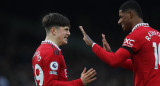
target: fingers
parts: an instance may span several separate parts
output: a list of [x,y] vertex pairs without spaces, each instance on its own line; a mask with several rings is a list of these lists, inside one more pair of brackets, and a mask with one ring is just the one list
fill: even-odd
[[86,67],[85,67],[82,73],[84,75],[87,77],[90,77],[88,78],[95,76],[96,75],[96,71],[92,68],[86,72]]
[[97,77],[95,77],[91,79],[87,82],[89,83],[97,79]]
[[102,39],[103,47],[106,51],[107,44],[106,46],[107,40],[106,42],[105,36],[106,35],[102,34]]
[[86,72],[86,78],[87,76],[89,80],[90,79],[96,75],[97,74],[95,70],[92,68]]
[[105,39],[105,35],[103,33],[102,35],[102,39]]
[[96,75],[97,74],[95,70],[94,70],[90,72],[90,73],[86,76],[90,79]]
[[107,41],[104,34],[102,34],[102,39],[103,47],[106,51],[111,52],[112,52],[110,46]]
[[86,76],[87,75],[92,71],[93,71],[93,68],[92,68],[86,72]]
[[104,34],[102,34],[102,40],[103,44],[105,42],[107,42]]
[[88,78],[88,83],[89,83],[97,79],[95,76],[97,74],[95,70],[91,69],[87,72],[89,73],[85,76]]
[[83,75],[86,71],[86,67],[85,67],[82,73]]
[[97,74],[95,70],[93,68],[89,69],[86,73],[86,69],[85,67],[81,75],[81,79],[84,85],[84,86],[97,79],[95,76]]
[[84,27],[80,26],[79,27],[83,35],[87,34],[86,33],[83,28]]

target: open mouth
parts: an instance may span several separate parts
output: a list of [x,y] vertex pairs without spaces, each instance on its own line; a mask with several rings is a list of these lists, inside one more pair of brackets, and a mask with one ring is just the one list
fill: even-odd
[[68,37],[64,37],[65,40],[68,40]]

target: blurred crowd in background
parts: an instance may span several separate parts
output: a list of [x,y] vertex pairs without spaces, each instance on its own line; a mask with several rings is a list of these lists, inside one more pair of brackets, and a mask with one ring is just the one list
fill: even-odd
[[[48,1],[42,1],[44,0],[36,1],[27,1],[16,0],[12,1],[3,1],[2,9],[0,12],[1,19],[0,20],[1,27],[0,36],[0,86],[35,86],[35,83],[32,70],[32,57],[36,49],[41,43],[45,38],[45,31],[41,23],[42,17],[47,14],[51,12],[57,12],[62,14],[66,16],[70,19],[71,23],[71,35],[69,38],[69,44],[62,47],[60,47],[64,56],[66,63],[68,71],[68,79],[73,80],[79,78],[82,71],[86,66],[87,69],[94,68],[97,72],[97,80],[90,84],[89,86],[133,86],[133,76],[132,72],[127,70],[120,67],[114,68],[110,67],[98,58],[92,51],[90,47],[86,46],[82,38],[83,37],[78,27],[79,25],[83,26],[90,37],[98,44],[102,45],[101,38],[102,33],[106,34],[106,37],[110,45],[111,45],[112,51],[116,51],[121,45],[125,36],[127,33],[123,32],[120,26],[117,24],[118,20],[118,10],[120,5],[127,0],[109,1],[102,0],[96,1],[77,0],[67,1],[54,1],[56,0]],[[139,2],[142,8],[145,22],[149,23],[151,27],[156,28],[154,29],[160,30],[160,12],[158,2],[141,0]]]

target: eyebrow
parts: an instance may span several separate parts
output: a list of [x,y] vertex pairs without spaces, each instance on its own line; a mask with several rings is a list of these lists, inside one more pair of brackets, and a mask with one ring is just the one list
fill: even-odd
[[66,27],[68,28],[64,28],[70,30],[70,28]]

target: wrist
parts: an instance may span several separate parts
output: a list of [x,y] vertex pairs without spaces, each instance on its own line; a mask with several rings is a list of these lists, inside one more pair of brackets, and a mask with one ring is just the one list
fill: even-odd
[[84,86],[85,86],[85,82],[81,77],[80,79],[81,81]]
[[92,46],[90,47],[92,47],[97,43],[92,43]]

